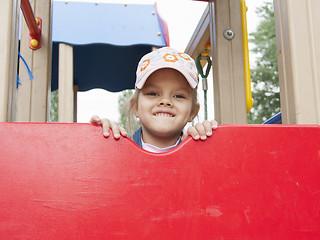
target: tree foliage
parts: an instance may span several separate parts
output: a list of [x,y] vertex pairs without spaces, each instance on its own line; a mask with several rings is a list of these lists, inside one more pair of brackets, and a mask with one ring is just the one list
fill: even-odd
[[59,121],[58,120],[58,90],[51,92],[50,110],[50,121],[55,122]]
[[[134,92],[133,90],[125,90],[119,95],[118,102],[118,109],[120,114],[119,125],[123,127],[128,130],[129,134],[134,132],[135,131],[140,127],[139,122],[134,116],[132,116],[128,115],[130,105],[129,101]],[[130,117],[130,122],[129,120]]]
[[254,101],[253,108],[248,116],[248,123],[262,123],[280,111],[280,98],[278,74],[277,54],[273,4],[269,2],[265,2],[263,6],[257,9],[257,12],[261,20],[255,32],[250,34],[250,42],[254,44],[254,48],[252,50],[257,56],[254,66],[251,70],[252,86],[252,93]]

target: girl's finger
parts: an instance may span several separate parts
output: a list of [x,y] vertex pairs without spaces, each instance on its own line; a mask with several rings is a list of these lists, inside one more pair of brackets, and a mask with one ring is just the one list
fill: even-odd
[[199,122],[195,125],[196,130],[197,130],[201,140],[205,140],[207,138],[205,128],[203,124]]
[[120,132],[123,137],[126,137],[127,135],[127,131],[122,127],[120,127]]
[[211,124],[211,128],[214,130],[216,130],[218,128],[218,124],[216,120],[213,120],[209,123]]
[[198,132],[195,128],[195,127],[192,126],[188,128],[187,131],[187,135],[191,136],[194,140],[198,140],[200,137]]
[[99,116],[95,115],[93,115],[90,120],[90,123],[97,124],[101,124],[101,120]]
[[120,128],[118,124],[114,122],[110,122],[110,128],[112,129],[114,138],[117,139],[121,138],[120,137]]
[[105,118],[100,121],[102,125],[103,129],[103,134],[105,137],[109,137],[110,133],[109,134],[110,128],[110,121],[107,119]]
[[211,136],[212,134],[212,129],[211,124],[208,120],[204,120],[206,121],[203,121],[203,125],[205,130],[206,136]]

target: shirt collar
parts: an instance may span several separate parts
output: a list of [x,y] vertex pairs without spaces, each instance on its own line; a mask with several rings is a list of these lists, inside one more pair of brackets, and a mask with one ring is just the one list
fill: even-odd
[[160,148],[150,144],[146,143],[143,142],[142,137],[141,135],[141,138],[142,148],[150,152],[157,153],[162,153],[167,152],[171,150],[177,146],[180,142],[181,140],[181,135],[175,144],[171,146],[164,148]]

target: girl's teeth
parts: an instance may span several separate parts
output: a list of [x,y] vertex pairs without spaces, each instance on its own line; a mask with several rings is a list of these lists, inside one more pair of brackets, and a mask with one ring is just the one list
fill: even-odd
[[159,117],[172,117],[172,115],[171,114],[163,113],[157,113],[156,116]]

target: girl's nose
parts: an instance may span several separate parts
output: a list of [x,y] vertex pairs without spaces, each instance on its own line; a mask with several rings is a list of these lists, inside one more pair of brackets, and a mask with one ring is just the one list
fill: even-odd
[[173,105],[170,99],[168,98],[161,98],[158,103],[159,106],[163,106],[170,107]]

